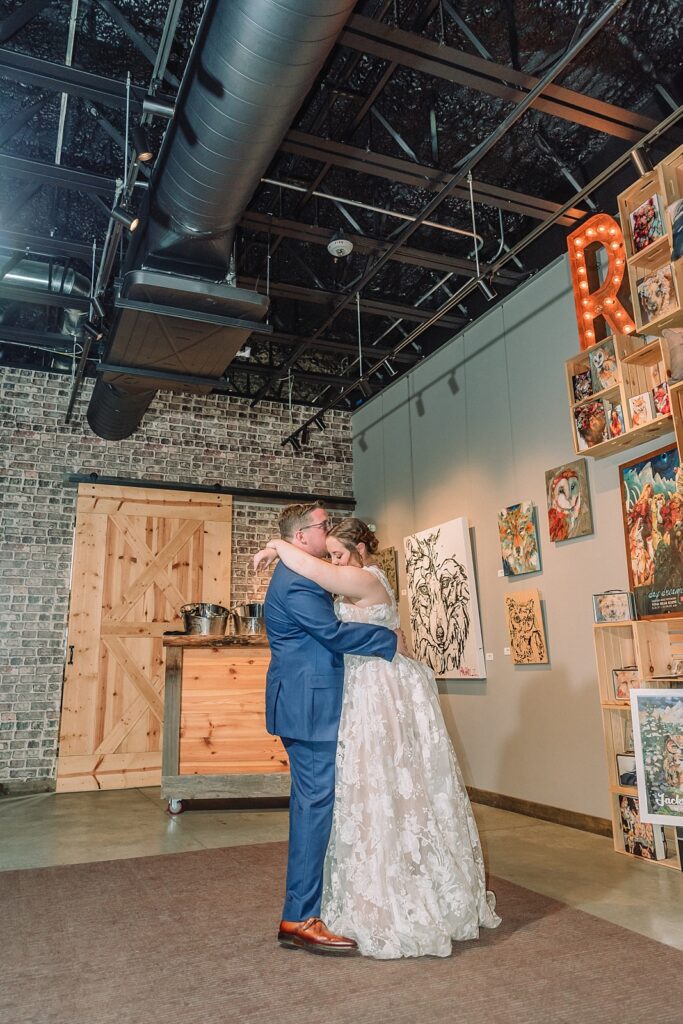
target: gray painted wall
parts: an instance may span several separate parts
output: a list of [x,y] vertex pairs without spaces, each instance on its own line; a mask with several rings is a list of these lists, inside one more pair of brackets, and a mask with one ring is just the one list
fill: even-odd
[[[359,514],[376,522],[381,543],[399,549],[400,588],[405,589],[403,537],[460,516],[467,516],[472,532],[485,651],[493,653],[486,682],[441,682],[442,706],[468,783],[482,789],[588,814],[609,817],[608,787],[592,637],[592,593],[628,586],[617,465],[674,439],[668,435],[649,445],[601,460],[587,459],[596,533],[558,545],[550,543],[545,505],[545,471],[574,458],[563,363],[579,349],[568,265],[561,258],[487,315],[354,414],[354,487]],[[503,597],[512,590],[538,587],[543,603],[551,665],[518,668],[502,653],[507,644]],[[496,516],[499,507],[530,499],[537,506],[542,572],[510,580],[497,577],[501,565]],[[405,597],[401,598],[403,623],[410,622]]]

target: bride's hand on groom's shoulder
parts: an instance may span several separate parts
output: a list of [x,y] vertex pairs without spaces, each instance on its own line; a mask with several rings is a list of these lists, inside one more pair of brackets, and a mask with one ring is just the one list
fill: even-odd
[[269,567],[278,557],[277,553],[273,548],[267,547],[257,552],[253,558],[253,567],[255,572],[259,572]]

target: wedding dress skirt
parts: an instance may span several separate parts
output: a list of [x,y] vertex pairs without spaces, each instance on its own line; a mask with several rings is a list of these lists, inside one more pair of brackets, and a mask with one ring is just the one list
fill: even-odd
[[[494,895],[486,890],[483,858],[476,823],[440,708],[436,683],[430,668],[398,654],[392,661],[350,655],[345,657],[345,685],[337,754],[334,818],[325,864],[321,917],[332,931],[355,938],[362,954],[383,959],[425,955],[450,956],[452,940],[477,939],[480,926],[494,928],[499,924]],[[337,615],[344,621],[366,622],[398,629],[399,621],[393,594],[382,572],[375,566],[366,568],[380,577],[393,603],[363,608],[337,602]]]

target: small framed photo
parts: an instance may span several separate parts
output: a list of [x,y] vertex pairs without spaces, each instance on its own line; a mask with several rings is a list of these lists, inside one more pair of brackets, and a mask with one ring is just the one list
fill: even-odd
[[636,620],[635,604],[632,592],[614,591],[609,591],[601,594],[593,595],[593,603],[594,619],[595,623],[627,621]]
[[653,397],[649,391],[629,398],[629,409],[632,427],[637,427],[642,426],[652,421],[655,417]]
[[616,753],[618,783],[622,786],[636,786],[637,782],[636,763],[635,754],[631,753]]
[[619,809],[621,822],[624,851],[630,855],[652,860],[664,860],[667,856],[667,848],[664,830],[661,826],[643,822],[640,816],[639,799],[622,793],[619,797]]
[[654,388],[652,389],[653,403],[656,417],[666,416],[671,414],[671,408],[667,381],[663,381],[655,384]]
[[613,696],[614,700],[628,702],[630,698],[630,690],[639,684],[638,668],[634,666],[630,666],[622,668],[616,668],[612,670],[613,690]]

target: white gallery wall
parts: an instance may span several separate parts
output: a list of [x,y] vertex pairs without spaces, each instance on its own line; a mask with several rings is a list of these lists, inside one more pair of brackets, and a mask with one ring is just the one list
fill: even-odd
[[[444,712],[468,784],[477,788],[599,817],[609,818],[608,786],[592,636],[592,595],[611,588],[628,589],[625,546],[619,499],[618,465],[674,439],[670,434],[651,444],[600,460],[587,459],[595,534],[557,545],[549,541],[545,493],[545,472],[575,458],[572,447],[564,364],[579,348],[568,264],[563,257],[396,383],[353,413],[354,485],[358,515],[376,522],[381,545],[398,548],[400,591],[406,591],[403,537],[461,516],[467,516],[471,528],[484,647],[491,655],[485,681],[439,683]],[[504,611],[505,594],[533,587],[540,590],[551,664],[531,667],[513,666],[503,650],[508,644]],[[536,505],[541,553],[541,572],[520,577],[500,578],[501,559],[497,528],[497,510],[526,499]],[[401,596],[401,621],[409,623],[407,601]]]

